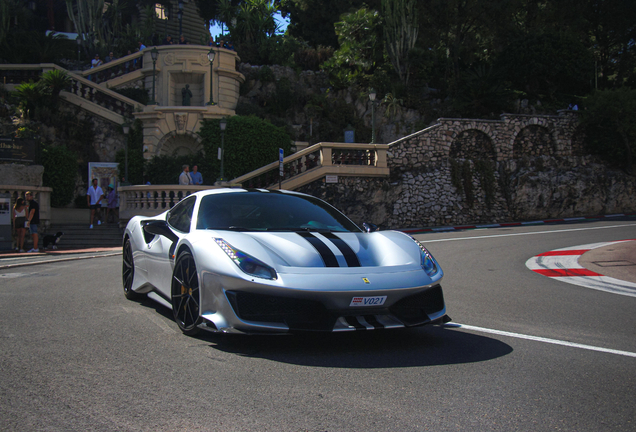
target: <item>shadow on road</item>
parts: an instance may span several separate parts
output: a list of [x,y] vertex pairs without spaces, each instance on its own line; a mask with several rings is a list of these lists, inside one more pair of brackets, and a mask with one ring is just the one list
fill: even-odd
[[483,336],[471,334],[456,328],[430,326],[411,329],[331,334],[312,333],[299,335],[270,336],[216,335],[204,335],[199,338],[210,342],[211,347],[218,350],[242,356],[262,358],[280,362],[306,366],[346,368],[373,368],[416,367],[466,363],[486,361],[512,353],[512,347],[498,340]]
[[[208,344],[213,349],[241,356],[267,359],[279,362],[306,366],[348,368],[381,368],[430,366],[478,362],[490,360],[509,354],[513,351],[512,347],[496,339],[484,336],[468,333],[460,328],[443,326],[426,326],[408,329],[382,330],[339,333],[312,333],[277,335],[243,335],[217,334],[204,332],[194,338]],[[143,299],[139,303],[143,306],[153,309],[172,322],[172,311],[149,299]]]

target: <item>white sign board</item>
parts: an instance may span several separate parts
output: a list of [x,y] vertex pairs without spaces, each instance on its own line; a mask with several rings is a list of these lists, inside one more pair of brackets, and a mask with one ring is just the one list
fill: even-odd
[[338,183],[338,176],[336,175],[326,175],[325,179],[326,183]]

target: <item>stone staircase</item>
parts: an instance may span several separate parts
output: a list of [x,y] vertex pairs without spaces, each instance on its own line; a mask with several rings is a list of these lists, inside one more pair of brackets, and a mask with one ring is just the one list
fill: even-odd
[[[52,224],[45,235],[54,234],[60,230],[64,235],[58,244],[58,249],[76,249],[94,247],[116,247],[122,245],[122,231],[117,224],[110,224],[94,225],[94,229],[90,229],[88,223],[81,224],[75,223],[70,223],[66,224]],[[41,242],[44,236],[40,236]]]
[[104,224],[98,225],[95,222],[93,230],[89,228],[89,209],[68,209],[52,208],[52,215],[51,224],[44,234],[39,235],[41,248],[44,235],[52,235],[59,231],[64,232],[64,236],[60,241],[58,245],[58,249],[74,249],[100,247],[121,247],[122,243],[122,231],[117,223]]

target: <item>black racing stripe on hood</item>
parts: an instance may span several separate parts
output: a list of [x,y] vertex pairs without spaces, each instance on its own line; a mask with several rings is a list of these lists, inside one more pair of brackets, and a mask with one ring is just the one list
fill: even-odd
[[343,240],[331,232],[321,233],[321,234],[332,242],[340,251],[343,255],[347,263],[348,267],[360,267],[361,265],[357,256],[350,246]]
[[336,257],[326,244],[309,232],[298,232],[298,236],[299,235],[307,240],[317,251],[320,255],[326,267],[339,267],[339,265]]

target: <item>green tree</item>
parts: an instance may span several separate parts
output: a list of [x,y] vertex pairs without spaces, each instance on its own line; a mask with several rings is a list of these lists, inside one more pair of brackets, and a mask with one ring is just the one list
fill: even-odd
[[627,84],[636,89],[636,3],[632,0],[587,0],[585,14],[587,28],[597,64],[598,88],[617,88]]
[[624,88],[613,90],[595,91],[585,102],[585,110],[581,111],[583,125],[586,132],[587,144],[590,151],[623,168],[630,174],[634,174],[633,161],[633,156],[636,152],[636,115],[636,90]]
[[71,80],[66,71],[54,69],[44,73],[41,78],[42,85],[46,86],[51,97],[51,103],[52,107],[56,107],[59,99],[59,95],[61,91],[68,88],[71,84]]
[[104,5],[104,0],[66,0],[67,12],[82,42],[85,52],[93,52],[99,44],[104,41],[104,27],[103,23]]
[[325,46],[338,48],[339,43],[334,24],[341,20],[342,14],[356,11],[364,7],[371,10],[380,10],[380,0],[283,0],[279,2],[282,15],[291,19],[287,31],[289,35],[306,40],[312,47]]
[[362,8],[351,13],[346,13],[341,16],[341,21],[334,24],[339,38],[340,46],[334,53],[333,57],[323,65],[332,75],[339,74],[344,85],[348,85],[355,81],[364,86],[368,84],[371,75],[378,64],[382,62],[383,58],[381,29],[379,12]]
[[14,93],[20,102],[20,106],[24,113],[25,117],[30,118],[32,117],[37,107],[43,105],[47,95],[47,90],[41,81],[35,82],[32,81],[24,82],[15,88]]
[[237,51],[241,53],[242,60],[253,63],[261,64],[265,63],[268,56],[266,48],[266,44],[269,39],[275,37],[278,26],[274,17],[277,12],[277,8],[271,0],[246,0],[240,4],[236,13],[236,25],[230,25],[231,38]]
[[409,76],[409,54],[414,47],[417,40],[418,32],[416,3],[415,0],[382,0],[382,10],[384,18],[384,35],[387,51],[392,64],[401,81],[408,86]]
[[505,75],[511,83],[513,89],[524,92],[528,98],[546,98],[550,100],[555,100],[557,94],[564,94],[568,97],[585,94],[591,90],[590,84],[593,77],[593,60],[591,54],[584,44],[570,33],[544,32],[546,33],[528,35],[520,34],[510,42],[498,58],[498,62]]

